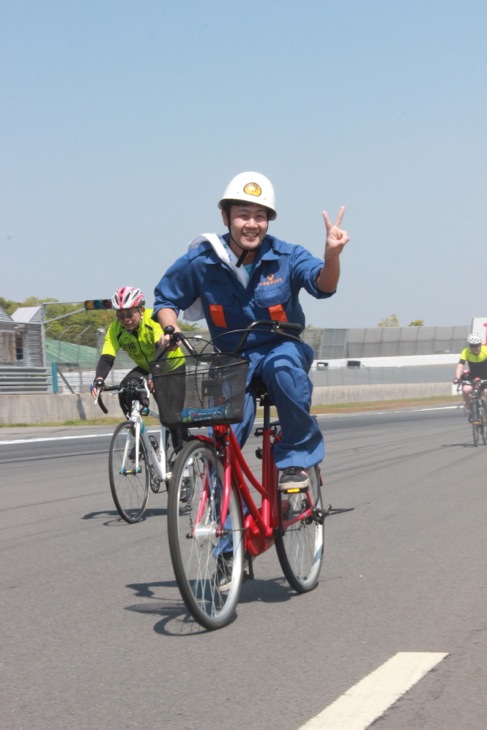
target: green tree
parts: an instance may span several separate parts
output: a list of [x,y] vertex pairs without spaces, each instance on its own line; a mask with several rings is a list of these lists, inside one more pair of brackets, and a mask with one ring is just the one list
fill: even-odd
[[11,300],[8,300],[2,297],[0,297],[0,306],[10,315],[17,309],[19,305],[15,302]]
[[421,320],[417,319],[419,320],[414,320],[411,322],[410,322],[408,326],[411,327],[419,327],[424,326],[424,320]]
[[97,331],[101,329],[105,331],[114,319],[115,313],[111,310],[84,310],[82,303],[72,304],[57,303],[56,300],[44,300],[46,330],[46,336],[54,339],[93,347],[97,347]]
[[378,327],[399,327],[399,322],[398,318],[396,314],[392,314],[382,320],[378,323]]
[[[97,347],[97,334],[100,329],[106,331],[115,318],[115,310],[84,310],[84,302],[65,304],[54,298],[40,299],[36,297],[29,297],[22,302],[16,302],[0,297],[0,304],[6,312],[10,315],[20,307],[27,307],[44,306],[45,337],[86,346]],[[195,331],[199,328],[194,324],[179,321],[178,323],[183,331]]]

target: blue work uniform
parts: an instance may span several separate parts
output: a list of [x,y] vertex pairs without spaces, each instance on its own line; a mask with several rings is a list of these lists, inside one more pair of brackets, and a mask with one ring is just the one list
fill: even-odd
[[[243,285],[234,272],[217,254],[207,241],[203,241],[180,258],[171,266],[155,288],[154,318],[159,309],[187,310],[199,298],[212,339],[220,350],[234,352],[242,334],[228,331],[245,328],[256,320],[274,320],[296,322],[305,327],[304,313],[298,298],[301,288],[317,299],[329,298],[333,293],[324,293],[317,289],[316,281],[323,266],[323,261],[315,257],[303,247],[285,242],[267,234],[255,255],[247,286]],[[251,332],[241,354],[249,360],[247,391],[243,421],[234,427],[239,443],[243,445],[251,432],[255,415],[255,398],[250,381],[257,375],[264,383],[277,410],[284,438],[275,445],[274,456],[278,469],[296,466],[307,468],[319,463],[324,458],[324,443],[320,429],[310,414],[312,386],[308,373],[313,361],[313,350],[309,345],[287,339],[271,332]],[[227,248],[229,237],[228,233],[220,239]]]

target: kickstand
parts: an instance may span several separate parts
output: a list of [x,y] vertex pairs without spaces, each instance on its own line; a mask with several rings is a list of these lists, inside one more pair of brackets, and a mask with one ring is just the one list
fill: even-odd
[[248,556],[244,562],[244,566],[246,561],[247,563],[247,571],[244,570],[244,576],[247,575],[249,580],[254,580],[253,560],[253,556]]
[[355,507],[347,508],[333,508],[330,504],[327,509],[325,511],[325,515],[328,516],[335,514],[346,513],[344,512],[354,511]]

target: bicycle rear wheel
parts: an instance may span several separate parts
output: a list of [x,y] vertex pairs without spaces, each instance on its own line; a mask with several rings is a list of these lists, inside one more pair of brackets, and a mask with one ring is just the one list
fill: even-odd
[[111,442],[109,452],[109,477],[112,496],[119,515],[128,523],[135,523],[141,520],[144,514],[148,500],[150,476],[146,451],[141,439],[139,445],[139,468],[136,472],[135,451],[135,436],[133,423],[123,422],[116,427]]
[[284,574],[291,587],[300,594],[310,591],[317,585],[324,555],[324,514],[322,502],[319,466],[309,469],[310,484],[308,489],[304,492],[295,494],[279,492],[279,501],[282,526],[281,534],[277,535],[275,539],[276,548],[280,564]]
[[227,625],[233,618],[240,594],[243,577],[243,545],[242,518],[238,496],[232,484],[230,496],[228,516],[222,530],[220,516],[223,493],[223,467],[214,450],[207,444],[197,439],[186,444],[178,456],[175,464],[168,497],[168,529],[170,553],[176,580],[185,605],[193,617],[206,629],[213,630]]

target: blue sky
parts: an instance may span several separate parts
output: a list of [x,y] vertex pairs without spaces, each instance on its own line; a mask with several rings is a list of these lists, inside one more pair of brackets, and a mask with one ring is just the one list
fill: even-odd
[[304,245],[319,257],[324,247],[323,208],[334,218],[341,204],[347,205],[344,223],[352,238],[342,257],[342,276],[336,296],[320,303],[302,293],[308,324],[325,327],[372,327],[394,312],[402,326],[421,318],[428,325],[470,324],[473,316],[486,316],[487,224],[487,3],[483,0],[302,0],[298,3],[270,0],[247,4],[217,0],[0,0],[0,235],[2,258],[0,296],[19,301],[29,296],[70,301],[109,296],[121,284],[141,286],[150,305],[155,283],[197,233],[223,230],[216,204],[231,176],[243,170],[256,170],[270,177],[276,190],[278,217],[269,230],[281,239]]

